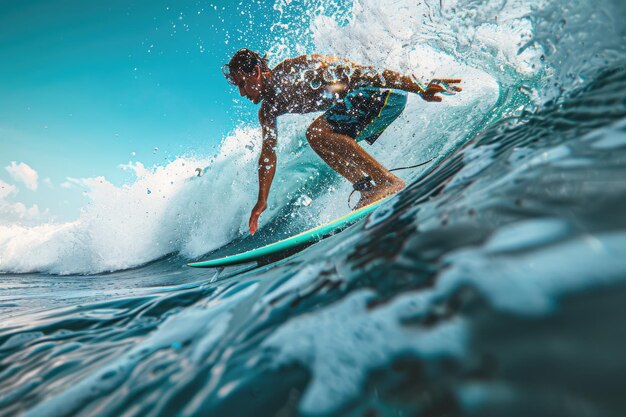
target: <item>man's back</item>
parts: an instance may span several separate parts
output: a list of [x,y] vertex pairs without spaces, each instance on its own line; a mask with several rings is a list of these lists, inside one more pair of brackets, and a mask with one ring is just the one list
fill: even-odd
[[351,77],[358,69],[361,73],[363,68],[342,58],[312,54],[286,59],[272,69],[270,82],[273,87],[273,94],[265,97],[264,105],[271,109],[273,114],[278,115],[289,113],[305,113],[326,110],[336,101],[344,96],[352,88]]

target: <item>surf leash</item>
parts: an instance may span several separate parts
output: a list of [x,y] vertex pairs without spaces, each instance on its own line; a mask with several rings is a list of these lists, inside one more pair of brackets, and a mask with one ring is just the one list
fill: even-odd
[[[352,196],[356,191],[361,193],[365,192],[370,191],[374,188],[374,182],[371,176],[365,176],[353,184],[353,190],[350,194],[348,198],[348,207],[352,210],[350,204]],[[435,158],[431,158],[430,160],[414,165],[403,167],[399,167],[389,170],[390,172],[417,168],[432,162]]]
[[389,170],[390,172],[408,169],[416,168],[427,164],[433,161],[434,159],[435,158],[431,158],[430,160],[414,165],[405,167],[400,167]]

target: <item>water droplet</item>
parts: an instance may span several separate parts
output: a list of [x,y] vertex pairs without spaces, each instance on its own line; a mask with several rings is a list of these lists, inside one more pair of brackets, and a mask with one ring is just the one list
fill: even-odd
[[322,83],[320,79],[314,78],[316,79],[311,80],[310,85],[311,88],[315,90],[319,89],[321,87]]
[[294,204],[296,206],[301,206],[308,207],[312,202],[313,201],[309,196],[305,195],[301,195],[296,201]]
[[377,75],[377,71],[375,69],[371,68],[366,68],[363,72],[363,77],[372,78],[376,76]]
[[323,77],[325,81],[329,82],[333,82],[338,80],[338,77],[337,73],[336,68],[332,67],[328,67],[323,73]]
[[521,84],[519,87],[519,91],[524,94],[529,95],[531,95],[532,92],[532,88],[529,86],[525,84]]

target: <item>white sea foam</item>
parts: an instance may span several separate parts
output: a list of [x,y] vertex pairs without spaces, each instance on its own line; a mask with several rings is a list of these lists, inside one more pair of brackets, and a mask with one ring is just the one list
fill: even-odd
[[[249,212],[255,201],[255,169],[260,139],[259,128],[238,129],[223,142],[220,153],[215,158],[203,160],[181,157],[165,166],[148,169],[137,163],[124,167],[134,171],[137,177],[133,183],[117,187],[102,177],[72,181],[84,189],[90,201],[76,221],[62,224],[44,224],[32,227],[16,224],[0,224],[0,271],[17,272],[42,271],[61,274],[80,273],[93,273],[130,268],[175,252],[191,257],[199,255],[227,243],[246,229]],[[302,143],[294,139],[304,137],[303,126],[288,125],[279,152],[288,154],[287,162],[305,153],[299,160],[302,164],[290,164],[276,178],[272,202],[265,217],[270,219],[277,209],[286,204],[290,195],[288,191],[295,189],[310,176],[316,165],[306,161],[316,156],[303,151]],[[196,177],[196,167],[205,167],[203,176]]]

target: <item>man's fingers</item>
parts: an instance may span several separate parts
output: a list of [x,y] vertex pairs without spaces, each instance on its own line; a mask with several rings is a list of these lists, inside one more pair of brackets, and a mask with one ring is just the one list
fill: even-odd
[[254,214],[253,214],[250,219],[249,222],[249,228],[250,232],[252,235],[257,231],[258,227],[258,218],[255,218]]
[[423,93],[424,96],[431,97],[435,96],[437,94],[442,92],[444,90],[440,89],[436,89],[430,88]]
[[429,84],[426,91],[429,93],[433,94],[444,90],[444,87],[439,84],[436,83],[432,84],[433,83]]
[[436,79],[432,81],[436,81],[443,82],[450,84],[453,84],[462,82],[462,79],[450,79],[447,78],[443,79]]
[[426,95],[423,95],[422,97],[425,101],[432,102],[441,102],[442,100],[443,99],[439,96],[437,96],[430,94]]
[[449,79],[433,79],[428,85],[428,89],[437,87],[437,88],[441,89],[437,91],[451,91],[458,92],[462,91],[462,88],[457,86],[451,85],[452,84],[459,83],[463,80],[459,79]]

